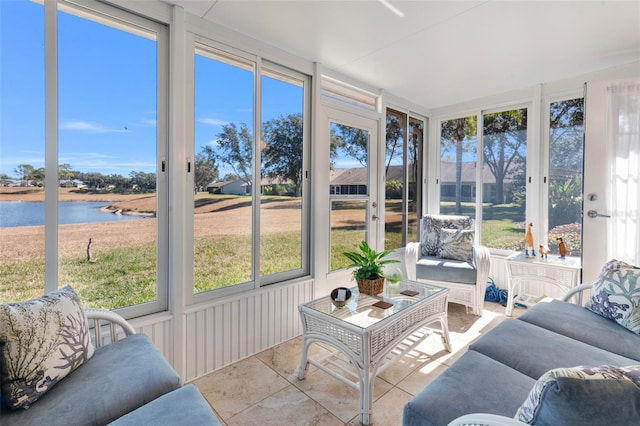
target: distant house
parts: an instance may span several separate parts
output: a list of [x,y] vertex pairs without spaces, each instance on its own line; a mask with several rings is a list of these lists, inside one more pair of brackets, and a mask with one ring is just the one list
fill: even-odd
[[[353,168],[335,169],[330,171],[330,195],[367,195],[368,170],[363,167]],[[441,196],[441,201],[455,201],[456,189],[456,162],[442,162],[440,174]],[[462,187],[462,202],[474,202],[476,195],[476,162],[463,162],[461,179]],[[497,194],[495,177],[486,164],[483,170],[483,194],[484,202],[499,202],[495,199]],[[403,166],[389,166],[386,175],[387,182],[394,180],[403,182]],[[512,185],[512,175],[508,174],[504,182],[504,190],[505,198],[510,195],[510,189]],[[411,186],[415,180],[411,173],[410,180]],[[507,202],[510,200],[503,200],[500,202]]]
[[248,195],[251,194],[251,184],[244,181],[245,180],[237,179],[236,180],[224,181],[210,183],[207,187],[207,192],[214,194],[244,195]]
[[[509,202],[510,192],[512,185],[512,174],[508,173],[504,180],[504,189],[503,187],[504,200],[496,200],[497,195],[496,180],[488,165],[484,164],[482,173],[483,191],[483,202],[498,203],[502,203]],[[442,201],[455,201],[456,197],[456,162],[441,162],[440,179],[441,184],[440,193]],[[461,185],[461,201],[466,202],[475,202],[476,196],[476,162],[462,162]],[[516,166],[512,166],[512,171],[515,167]]]

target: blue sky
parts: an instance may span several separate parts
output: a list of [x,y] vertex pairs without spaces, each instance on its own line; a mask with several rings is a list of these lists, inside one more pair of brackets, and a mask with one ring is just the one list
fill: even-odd
[[[59,164],[69,163],[75,171],[128,175],[132,171],[156,172],[156,45],[155,41],[64,13],[58,12],[59,137]],[[30,164],[36,168],[44,167],[44,14],[42,5],[28,1],[0,1],[0,172],[14,177],[14,169],[20,164]],[[202,145],[214,143],[222,125],[232,122],[248,124],[252,129],[253,93],[252,73],[215,61],[197,57],[195,137],[195,154],[199,152]],[[263,78],[263,121],[301,111],[302,105],[301,88],[272,78]],[[222,168],[221,175],[231,170]]]

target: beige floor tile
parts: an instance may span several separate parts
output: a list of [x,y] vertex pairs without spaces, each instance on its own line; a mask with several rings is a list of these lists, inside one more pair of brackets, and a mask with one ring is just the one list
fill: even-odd
[[329,426],[340,426],[344,423],[291,384],[284,389],[279,391],[231,418],[226,423],[230,426],[266,426],[270,425],[279,426],[283,425],[308,426],[316,425]]
[[402,417],[404,405],[412,398],[412,395],[398,388],[394,388],[374,402],[373,413],[373,424],[376,426],[397,426],[402,424]]
[[413,396],[414,396],[418,393],[444,371],[448,368],[448,366],[439,362],[434,361],[428,363],[417,369],[410,375],[398,384],[396,387]]
[[[297,370],[300,364],[303,341],[302,336],[300,336],[257,354],[256,357],[279,374],[291,382],[297,381]],[[309,357],[313,358],[326,355],[330,353],[325,347],[314,343],[309,348]],[[309,366],[309,372],[315,371],[315,366]]]
[[251,357],[233,364],[194,381],[198,388],[220,416],[226,420],[265,398],[289,385],[287,381],[255,357]]
[[[359,392],[355,389],[339,381],[323,371],[318,370],[308,375],[303,380],[294,385],[306,394],[336,416],[343,422],[347,422],[359,414],[360,398]],[[382,395],[389,391],[393,386],[380,378],[376,378],[374,386],[374,402]]]

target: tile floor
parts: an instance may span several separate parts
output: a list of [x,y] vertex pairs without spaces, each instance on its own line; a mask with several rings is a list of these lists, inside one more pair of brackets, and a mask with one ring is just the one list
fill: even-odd
[[[219,417],[227,425],[287,425],[291,426],[308,425],[359,425],[359,395],[357,391],[312,366],[303,381],[296,378],[302,345],[302,337],[297,337],[265,351],[221,369],[193,381],[207,399]],[[505,308],[497,303],[486,302],[482,317],[466,314],[464,306],[450,303],[448,313],[450,334],[452,343],[452,354],[444,349],[439,333],[432,333],[412,351],[399,358],[376,378],[374,390],[373,422],[376,426],[401,425],[403,405],[413,397],[466,351],[470,343],[505,319]],[[328,349],[314,343],[310,350],[310,356],[318,356]],[[514,318],[525,310],[514,308]],[[423,331],[431,332],[427,326]]]

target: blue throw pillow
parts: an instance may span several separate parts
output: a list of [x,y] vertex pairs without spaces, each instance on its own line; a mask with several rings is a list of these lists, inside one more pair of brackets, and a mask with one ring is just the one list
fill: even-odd
[[537,425],[624,425],[639,424],[640,416],[640,365],[624,367],[606,366],[595,367],[581,366],[570,368],[559,368],[548,371],[535,384],[528,397],[516,413],[515,419],[528,424]]
[[592,287],[590,299],[586,306],[590,310],[604,317],[617,322],[621,325],[637,334],[640,334],[640,268],[628,264],[614,259],[608,262],[604,267],[599,277]]

